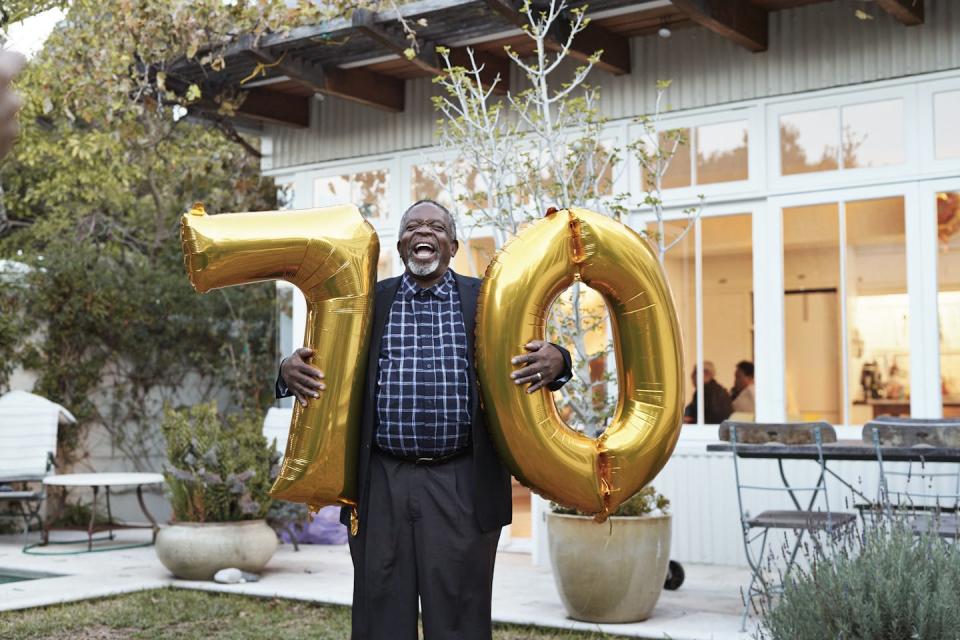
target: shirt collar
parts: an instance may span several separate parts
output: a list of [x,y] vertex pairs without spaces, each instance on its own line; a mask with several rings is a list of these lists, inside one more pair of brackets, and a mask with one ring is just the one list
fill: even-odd
[[[440,299],[447,299],[455,285],[455,282],[452,270],[448,269],[441,280],[426,290],[431,292],[434,296]],[[402,297],[406,300],[411,300],[418,292],[425,290],[417,284],[409,274],[405,272],[402,277],[401,286]]]

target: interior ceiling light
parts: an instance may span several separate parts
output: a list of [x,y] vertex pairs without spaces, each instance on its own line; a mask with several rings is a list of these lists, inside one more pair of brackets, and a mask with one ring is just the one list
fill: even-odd
[[658,35],[662,38],[669,38],[672,34],[671,30],[666,26],[662,26],[658,31]]

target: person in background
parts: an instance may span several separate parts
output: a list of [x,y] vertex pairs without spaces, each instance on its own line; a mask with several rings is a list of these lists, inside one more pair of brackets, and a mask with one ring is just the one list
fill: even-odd
[[732,407],[734,412],[755,414],[754,366],[752,362],[744,360],[736,364],[734,376],[734,384],[731,390]]
[[[730,396],[725,388],[720,385],[715,379],[715,365],[710,361],[703,361],[704,424],[719,424],[730,416],[733,412]],[[698,396],[695,390],[690,404],[686,406],[683,419],[684,423],[697,423],[697,412]],[[692,379],[695,388],[697,383],[697,369],[693,368]]]

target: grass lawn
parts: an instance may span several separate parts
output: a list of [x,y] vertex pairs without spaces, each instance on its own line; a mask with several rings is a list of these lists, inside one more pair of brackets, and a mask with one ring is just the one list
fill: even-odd
[[[235,640],[259,639],[280,640],[341,640],[349,638],[350,608],[279,599],[264,599],[239,595],[212,593],[182,589],[158,589],[103,599],[28,610],[0,613],[0,638],[7,640],[35,639],[68,640],[173,639],[182,640],[207,640],[219,638]],[[493,635],[496,640],[610,640],[614,636],[592,633],[582,633],[505,625],[498,625]]]

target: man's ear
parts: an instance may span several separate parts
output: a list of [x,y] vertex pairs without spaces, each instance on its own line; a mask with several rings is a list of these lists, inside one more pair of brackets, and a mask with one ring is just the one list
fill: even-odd
[[455,256],[458,250],[459,246],[458,240],[454,240],[451,245],[451,257]]

